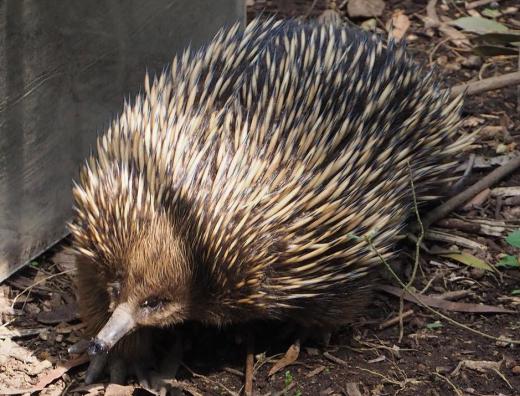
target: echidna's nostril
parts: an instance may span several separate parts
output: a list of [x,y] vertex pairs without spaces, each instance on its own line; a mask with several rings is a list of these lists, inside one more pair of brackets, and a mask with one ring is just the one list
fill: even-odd
[[100,354],[107,353],[109,350],[109,346],[104,342],[98,339],[93,339],[90,343],[88,348],[87,351],[88,355],[92,357]]

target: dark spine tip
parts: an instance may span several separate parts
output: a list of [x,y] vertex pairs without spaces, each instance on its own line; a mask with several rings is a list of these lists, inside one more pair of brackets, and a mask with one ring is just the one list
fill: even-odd
[[102,341],[98,339],[93,339],[90,343],[87,352],[90,357],[108,353],[109,349],[108,345]]

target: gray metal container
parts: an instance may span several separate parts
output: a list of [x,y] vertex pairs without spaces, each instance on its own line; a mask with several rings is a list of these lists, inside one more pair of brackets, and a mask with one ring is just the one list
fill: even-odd
[[66,223],[72,216],[71,187],[80,165],[100,132],[121,109],[125,97],[132,97],[142,86],[145,71],[158,72],[190,43],[195,47],[207,41],[221,27],[246,18],[243,0],[89,0],[29,1],[3,0],[0,6],[0,282],[66,235]]

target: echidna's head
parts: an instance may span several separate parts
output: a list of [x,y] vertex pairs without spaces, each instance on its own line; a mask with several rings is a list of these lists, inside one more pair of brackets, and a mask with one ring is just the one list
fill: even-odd
[[[94,354],[108,351],[123,337],[141,326],[163,327],[182,322],[188,317],[191,280],[191,257],[182,239],[165,214],[156,214],[145,221],[141,220],[138,233],[134,233],[105,263],[95,262],[96,258],[92,258],[92,265],[99,269],[97,277],[106,290],[109,303],[107,308],[109,319],[93,340],[90,351]],[[101,260],[102,254],[96,259]]]

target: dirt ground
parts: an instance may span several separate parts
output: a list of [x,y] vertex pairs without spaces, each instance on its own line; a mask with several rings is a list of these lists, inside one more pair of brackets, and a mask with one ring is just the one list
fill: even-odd
[[[328,347],[312,339],[303,344],[298,360],[271,376],[267,375],[275,360],[281,357],[293,339],[283,323],[253,323],[248,328],[216,329],[191,328],[186,332],[184,360],[177,377],[184,394],[203,395],[236,395],[242,390],[246,347],[245,336],[248,331],[255,334],[254,392],[258,395],[432,395],[520,395],[520,348],[509,340],[520,340],[520,271],[517,264],[503,265],[507,260],[518,261],[520,251],[506,241],[507,235],[520,228],[520,174],[518,170],[435,224],[424,239],[413,285],[401,308],[397,282],[388,274],[370,307],[353,327],[333,334]],[[116,395],[149,394],[137,386],[116,387],[105,384],[84,385],[85,359],[67,354],[67,347],[80,340],[82,328],[78,315],[72,283],[73,271],[72,262],[64,249],[66,241],[0,285],[0,394],[80,395],[109,394]],[[351,18],[356,25],[374,26],[384,34],[394,19],[394,30],[407,25],[400,15],[405,15],[410,23],[404,34],[410,52],[427,66],[435,65],[447,86],[513,72],[518,69],[518,56],[474,56],[472,35],[452,37],[453,31],[426,26],[427,1],[387,1],[381,16]],[[478,181],[512,155],[519,154],[520,132],[520,92],[514,85],[502,89],[469,96],[464,107],[463,134],[482,129],[478,140],[470,150],[475,156],[474,166],[462,189]],[[520,4],[516,1],[502,1],[468,10],[463,1],[439,1],[435,9],[442,21],[466,16],[489,15],[512,29],[520,29]],[[322,17],[325,9],[335,9],[333,16],[345,17],[348,11],[341,1],[285,1],[277,2],[250,2],[248,16],[252,17],[263,7],[293,16]],[[406,242],[397,270],[399,275],[408,280],[414,265],[415,244]],[[414,296],[429,296],[422,300],[428,307],[418,303]],[[463,46],[458,40],[467,39],[470,46]],[[398,319],[401,312],[403,318],[401,327]]]

